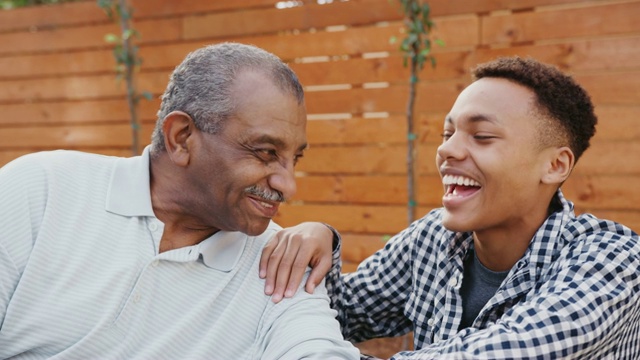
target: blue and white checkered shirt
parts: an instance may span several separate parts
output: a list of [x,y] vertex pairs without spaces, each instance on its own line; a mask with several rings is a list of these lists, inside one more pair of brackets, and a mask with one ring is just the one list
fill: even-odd
[[556,199],[562,208],[548,217],[536,233],[523,257],[515,264],[497,291],[480,312],[471,327],[458,331],[463,311],[460,289],[463,275],[463,260],[473,245],[472,234],[450,232],[441,225],[442,209],[434,210],[391,239],[385,247],[362,263],[356,272],[340,276],[339,257],[334,256],[334,265],[327,282],[334,308],[338,310],[344,336],[353,342],[378,337],[395,336],[414,331],[414,351],[397,353],[392,359],[555,359],[560,358],[583,359],[640,359],[640,245],[638,235],[627,227],[586,214],[576,217],[571,203],[558,191]]

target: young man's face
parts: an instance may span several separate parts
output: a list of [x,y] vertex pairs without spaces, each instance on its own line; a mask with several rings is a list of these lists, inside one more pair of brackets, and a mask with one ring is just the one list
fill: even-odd
[[442,144],[438,148],[436,160],[443,182],[445,193],[443,197],[444,214],[443,225],[450,230],[482,232],[507,231],[516,229],[526,223],[533,210],[539,211],[541,201],[548,201],[542,197],[541,178],[545,165],[544,153],[537,141],[537,126],[541,121],[533,107],[534,93],[529,89],[509,80],[497,78],[482,78],[469,86],[460,94],[445,120]]
[[190,187],[196,197],[192,202],[203,223],[221,230],[240,231],[254,236],[263,232],[278,209],[279,203],[295,194],[294,166],[306,147],[306,113],[304,104],[299,104],[294,96],[283,92],[264,75],[256,72],[246,71],[239,75],[235,82],[233,95],[237,106],[235,116],[225,122],[221,131],[217,134],[198,133],[200,146],[190,164]]

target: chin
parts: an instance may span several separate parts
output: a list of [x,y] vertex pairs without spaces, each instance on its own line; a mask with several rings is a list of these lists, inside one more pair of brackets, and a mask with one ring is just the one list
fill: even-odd
[[473,231],[471,227],[471,223],[468,221],[464,221],[463,217],[459,215],[455,216],[450,213],[445,209],[442,219],[442,223],[445,228],[450,231],[457,232],[468,232]]
[[270,222],[268,221],[267,221],[263,223],[262,221],[258,222],[257,221],[253,223],[246,226],[242,229],[238,230],[250,236],[257,236],[265,232]]

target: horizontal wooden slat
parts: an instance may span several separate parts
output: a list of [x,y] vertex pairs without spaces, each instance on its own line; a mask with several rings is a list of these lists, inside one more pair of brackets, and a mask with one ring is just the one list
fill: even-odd
[[96,1],[88,0],[87,1],[36,6],[0,11],[0,32],[21,30],[23,31],[31,29],[46,28],[92,23],[95,22],[107,22],[109,21],[103,10],[97,6]]
[[640,69],[632,71],[623,71],[612,73],[601,73],[589,75],[578,75],[574,77],[587,91],[591,97],[593,102],[599,105],[636,105],[640,103]]
[[[89,123],[129,121],[129,112],[126,101],[122,99],[111,100],[64,102],[47,102],[8,104],[0,104],[0,126],[31,126],[35,124],[46,124],[51,125],[77,123]],[[139,116],[143,119],[154,120],[159,106],[159,100],[140,100],[138,108]]]
[[342,259],[347,262],[358,263],[374,253],[378,250],[384,247],[390,236],[374,235],[366,235],[347,233],[342,233]]
[[87,146],[106,147],[124,147],[128,146],[132,143],[130,125],[126,124],[111,124],[103,125],[81,126],[48,127],[39,129],[30,127],[26,128],[0,128],[0,148],[36,148],[40,147],[53,148],[87,147]]
[[573,174],[586,175],[593,175],[620,174],[631,175],[640,174],[640,143],[637,141],[612,141],[594,142],[590,148],[586,151],[578,162]]
[[167,1],[131,0],[131,6],[134,10],[134,19],[154,17],[161,17],[212,12],[217,11],[223,11],[238,10],[255,7],[272,8],[281,0],[253,0],[231,1],[213,1],[191,0]]
[[224,13],[217,13],[201,16],[192,16],[184,18],[184,38],[189,40],[196,39],[235,36],[244,36],[250,34],[273,33],[286,30],[306,30],[314,28],[322,28],[327,26],[344,25],[353,26],[371,24],[381,21],[402,20],[401,11],[391,2],[379,1],[358,2],[354,1],[319,4],[308,3],[302,6],[298,6],[282,9],[254,9]]
[[[339,176],[305,176],[296,178],[298,191],[291,201],[302,201],[306,203],[340,203],[363,204],[404,205],[408,204],[407,191],[407,176]],[[438,204],[442,201],[443,189],[439,175],[419,176],[415,181],[416,199],[419,205]]]
[[[0,31],[13,31],[38,27],[70,26],[102,21],[106,21],[106,16],[93,0],[86,1],[20,8],[0,12]],[[280,0],[209,1],[194,0],[165,1],[132,0],[131,5],[134,10],[134,20],[158,17],[171,17],[179,15],[198,14],[252,8],[273,8]],[[430,0],[433,16],[452,15],[471,13],[484,13],[505,8],[514,9],[528,8],[545,5],[575,2],[575,0],[537,0],[485,1],[465,0],[454,2],[447,0]],[[370,6],[381,6],[390,1],[386,0],[376,0],[358,1],[350,0],[360,9],[365,9]],[[390,4],[387,11],[399,12],[399,5]]]
[[349,232],[365,232],[385,234],[395,233],[403,229],[407,224],[406,208],[399,206],[353,206],[345,205],[341,206],[337,205],[282,205],[279,212],[273,220],[283,226],[291,226],[306,221],[318,221],[325,222],[330,224],[340,231]]
[[[122,96],[126,95],[126,83],[122,80],[118,80],[114,75],[106,74],[107,75],[85,76],[62,78],[33,79],[23,80],[12,80],[0,82],[0,102],[38,101],[54,99],[75,100],[83,100]],[[140,73],[137,80],[137,88],[141,91],[146,91],[160,95],[166,88],[169,78],[169,72]]]
[[611,35],[632,33],[640,31],[640,23],[634,17],[629,15],[640,11],[640,2],[600,4],[582,8],[562,9],[556,10],[524,12],[515,14],[503,14],[485,17],[482,28],[482,44],[517,43],[562,38]]
[[605,37],[601,38],[592,38],[585,40],[568,41],[559,43],[480,49],[475,50],[468,58],[467,69],[478,63],[486,62],[501,56],[511,56],[532,57],[540,61],[558,66],[565,71],[572,72],[629,69],[638,69],[640,65],[640,34],[636,33],[632,35],[618,38]]
[[[113,33],[119,33],[121,29],[115,24],[110,23],[102,25],[54,29],[23,33],[8,33],[0,34],[0,41],[3,45],[0,49],[0,56],[10,54],[29,52],[39,52],[84,49],[111,48],[112,46],[105,41],[105,35]],[[140,43],[150,43],[166,41],[174,41],[181,38],[182,28],[182,19],[162,19],[158,20],[143,21],[136,23],[135,28],[141,34]]]
[[587,176],[571,176],[563,186],[563,190],[566,196],[574,202],[577,206],[592,209],[625,210],[632,210],[637,208],[640,201],[640,187],[629,185],[640,183],[640,173],[637,175],[609,175]]
[[598,123],[596,127],[596,133],[593,139],[594,142],[605,141],[640,141],[640,104],[636,105],[611,106],[601,105],[596,106],[595,111],[598,118]]

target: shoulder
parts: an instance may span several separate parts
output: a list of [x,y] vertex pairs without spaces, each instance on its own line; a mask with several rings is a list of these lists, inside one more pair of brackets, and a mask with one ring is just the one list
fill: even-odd
[[563,250],[564,256],[577,263],[588,262],[605,263],[615,266],[630,266],[637,268],[640,264],[640,240],[637,234],[629,228],[614,221],[597,218],[590,214],[583,214],[573,219],[566,224],[562,237],[565,242],[565,246]]

